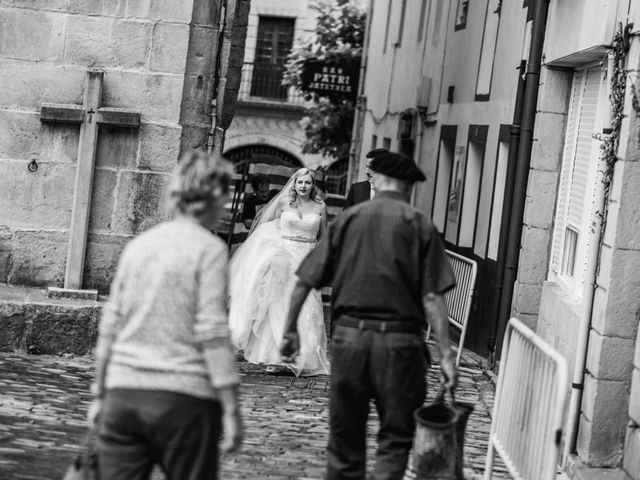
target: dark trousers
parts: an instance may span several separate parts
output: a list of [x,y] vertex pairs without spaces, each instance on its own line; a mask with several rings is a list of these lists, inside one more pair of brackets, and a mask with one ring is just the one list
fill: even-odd
[[107,391],[99,423],[98,436],[99,467],[101,480],[147,480],[155,463],[159,464],[165,473],[167,480],[216,480],[218,476],[218,442],[221,431],[221,406],[219,402],[201,399],[192,396],[170,392],[121,389]]
[[403,479],[415,429],[414,410],[423,404],[426,392],[425,371],[426,349],[421,335],[416,333],[381,332],[341,326],[339,320],[334,329],[331,346],[331,354],[330,427],[328,451],[327,479],[364,479],[366,474],[366,454],[365,437],[370,398],[374,400],[380,421],[376,459],[371,478],[377,480]]

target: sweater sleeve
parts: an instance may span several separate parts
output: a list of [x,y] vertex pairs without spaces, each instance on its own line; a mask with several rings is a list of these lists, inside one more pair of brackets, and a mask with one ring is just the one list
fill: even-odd
[[230,332],[228,324],[227,299],[228,286],[228,254],[223,243],[207,249],[203,255],[200,267],[198,279],[197,306],[194,330],[195,339],[201,346],[213,388],[222,388],[238,384],[239,379],[235,364],[235,359],[230,339]]

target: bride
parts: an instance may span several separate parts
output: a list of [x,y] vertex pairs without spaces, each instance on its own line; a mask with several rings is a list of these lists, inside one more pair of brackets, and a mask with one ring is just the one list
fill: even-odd
[[243,350],[245,359],[250,363],[267,365],[267,372],[274,372],[286,368],[291,369],[296,376],[303,375],[328,374],[327,340],[320,292],[314,291],[309,295],[300,314],[298,326],[301,346],[300,355],[294,364],[284,364],[279,352],[292,290],[296,281],[295,271],[306,255],[316,246],[317,240],[326,226],[326,208],[315,186],[315,172],[306,168],[301,168],[294,173],[280,193],[276,196],[260,211],[253,224],[247,239],[232,257],[230,264],[230,309],[229,318],[232,340],[237,348]]

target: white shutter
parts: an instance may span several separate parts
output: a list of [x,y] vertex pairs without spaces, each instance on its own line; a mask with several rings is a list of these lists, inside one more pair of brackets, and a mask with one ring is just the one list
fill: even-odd
[[563,247],[564,232],[566,227],[567,205],[567,199],[570,191],[571,175],[573,167],[573,155],[575,148],[576,132],[576,127],[578,123],[578,112],[580,108],[582,87],[584,78],[582,74],[579,72],[574,74],[569,107],[568,112],[562,163],[562,167],[558,195],[551,261],[551,270],[557,273],[559,271],[560,259]]
[[[551,270],[556,273],[560,273],[563,254],[580,255],[583,249],[576,251],[575,246],[565,249],[564,240],[571,237],[576,244],[581,241],[585,211],[585,201],[593,192],[593,185],[588,184],[590,177],[590,165],[597,145],[594,144],[593,134],[596,129],[596,120],[602,70],[599,66],[574,73],[570,103],[568,113],[556,215],[551,262]],[[567,235],[568,226],[577,235]],[[572,263],[573,259],[569,262],[565,259],[564,264]]]
[[585,71],[585,77],[578,128],[573,171],[567,217],[567,222],[579,232],[582,222],[585,203],[585,196],[587,192],[587,182],[594,143],[593,135],[595,128],[596,116],[601,75],[601,69],[597,67]]

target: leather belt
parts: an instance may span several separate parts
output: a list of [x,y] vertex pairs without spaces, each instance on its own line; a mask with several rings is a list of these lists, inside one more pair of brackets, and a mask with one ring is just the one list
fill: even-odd
[[408,333],[422,334],[423,330],[420,326],[414,323],[406,321],[388,321],[376,320],[360,319],[353,317],[341,316],[337,321],[337,326],[356,328],[360,330],[371,330],[383,333],[387,332]]

